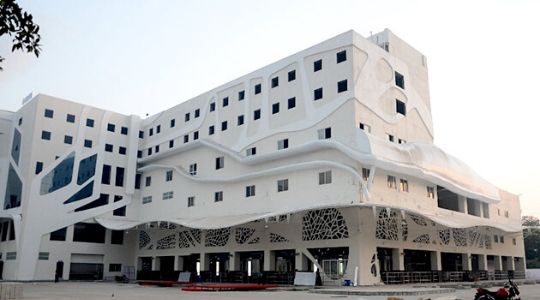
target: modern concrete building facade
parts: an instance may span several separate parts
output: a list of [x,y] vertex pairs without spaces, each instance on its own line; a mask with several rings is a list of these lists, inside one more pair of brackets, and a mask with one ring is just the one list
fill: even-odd
[[57,269],[64,279],[103,278],[137,271],[139,278],[174,278],[178,271],[189,271],[205,280],[243,281],[262,276],[268,281],[289,283],[295,271],[319,271],[325,284],[337,284],[347,278],[359,284],[465,279],[469,276],[485,278],[513,271],[519,276],[525,269],[519,198],[488,183],[462,162],[434,145],[426,57],[388,30],[365,39],[351,30],[230,82],[148,118],[128,116],[40,94],[27,101],[17,112],[0,111],[0,195],[5,195],[1,217],[0,250],[4,278],[18,280],[52,280]]

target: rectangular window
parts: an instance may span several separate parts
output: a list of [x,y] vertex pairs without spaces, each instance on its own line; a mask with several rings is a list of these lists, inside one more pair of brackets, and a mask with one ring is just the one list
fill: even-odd
[[[113,210],[113,216],[126,216],[126,206],[124,206],[119,208]],[[117,202],[122,200],[123,198],[122,196],[116,195],[114,197],[114,202]]]
[[296,78],[296,74],[295,70],[292,70],[288,72],[288,79],[289,83],[290,81],[294,81]]
[[318,60],[313,63],[313,68],[314,72],[316,72],[322,69],[322,59]]
[[342,80],[337,83],[337,92],[340,93],[346,91],[347,91],[348,87],[347,80]]
[[148,156],[152,155],[152,148],[151,147],[147,149],[147,154]]
[[271,79],[271,87],[274,88],[278,86],[279,86],[279,77],[275,77]]
[[329,184],[332,183],[332,172],[330,171],[326,171],[324,172],[320,172],[319,175],[319,185]]
[[109,272],[121,272],[121,264],[109,264]]
[[169,148],[173,148],[174,146],[174,140],[170,140],[169,143]]
[[515,245],[517,244],[516,239],[517,238],[512,238],[512,242],[514,246]]
[[256,120],[260,119],[261,115],[261,111],[262,110],[258,109],[254,111],[254,115],[253,116],[254,120]]
[[500,243],[504,243],[504,236],[501,235],[499,239]]
[[156,134],[160,133],[161,129],[161,125],[157,125],[156,130]]
[[153,148],[155,148],[155,153],[159,153],[160,149],[160,147],[161,146],[157,145]]
[[215,102],[211,102],[213,103],[210,103],[210,109],[209,107],[210,111],[211,112],[215,111]]
[[111,230],[111,244],[113,244],[122,245],[124,240],[124,231],[122,230]]
[[260,94],[261,92],[261,84],[256,84],[254,87],[254,92],[255,96],[256,94]]
[[128,133],[128,128],[123,126],[121,128],[121,134],[123,135],[127,135]]
[[69,114],[67,114],[66,117],[66,122],[71,123],[75,123],[75,115]]
[[499,236],[498,235],[494,235],[494,242],[497,243],[499,242]]
[[86,126],[89,127],[93,128],[94,126],[94,120],[92,119],[87,118],[86,121]]
[[390,141],[391,142],[395,142],[395,138],[394,135],[390,134],[387,134],[389,142]]
[[38,256],[38,260],[49,260],[49,252],[39,252]]
[[223,121],[221,124],[221,130],[224,131],[228,129],[228,123],[227,121]]
[[103,167],[102,172],[102,176],[101,180],[102,184],[110,184],[111,176],[111,166],[109,165],[104,164]]
[[279,113],[280,108],[280,104],[279,103],[276,103],[272,104],[272,114],[276,114]]
[[200,109],[195,109],[194,114],[194,118],[196,118],[200,117]]
[[277,191],[279,192],[288,191],[288,179],[277,180]]
[[405,144],[406,142],[406,140],[399,138],[398,139],[398,144]]
[[364,181],[368,181],[370,176],[370,169],[366,168],[362,168],[362,177]]
[[226,97],[222,99],[222,107],[227,107],[229,104],[229,99],[230,98]]
[[408,181],[404,179],[400,179],[400,190],[403,192],[408,192],[409,190]]
[[35,170],[35,174],[39,174],[43,169],[43,162],[37,161],[36,163]]
[[251,156],[256,155],[256,147],[253,147],[246,149],[246,156]]
[[434,187],[428,186],[426,187],[427,193],[427,197],[433,199],[435,198],[435,192]]
[[149,136],[153,136],[154,131],[153,128],[150,128],[149,131]]
[[395,85],[403,89],[405,89],[404,80],[404,76],[398,72],[396,70],[395,72]]
[[162,198],[162,200],[167,200],[172,199],[174,194],[173,191],[171,191],[163,193]]
[[296,101],[295,97],[291,97],[293,98],[289,98],[288,101],[288,109],[291,109],[296,107]]
[[219,202],[223,201],[223,191],[217,191],[219,192],[215,192],[214,196],[214,200],[215,202]]
[[215,160],[215,166],[216,170],[224,168],[224,158],[223,156],[221,157],[217,157]]
[[347,60],[346,50],[345,50],[338,52],[336,55],[336,63],[338,63],[338,64]]
[[137,158],[142,158],[142,154],[143,152],[139,150],[137,152]]
[[190,164],[189,169],[190,176],[191,175],[197,175],[197,165],[195,162],[194,164]]
[[244,124],[244,115],[241,115],[237,117],[237,125],[239,126]]
[[145,185],[146,187],[151,186],[151,176],[146,176],[145,179]]
[[289,146],[289,140],[287,139],[281,139],[283,140],[278,140],[277,144],[277,148],[278,150],[287,149]]
[[84,142],[84,147],[88,148],[92,148],[92,140],[89,140],[85,139]]
[[188,196],[187,206],[189,207],[193,207],[195,203],[193,202],[195,202],[195,198],[194,196],[190,196],[189,198]]
[[199,131],[194,131],[193,134],[193,140],[198,140],[199,138]]
[[53,110],[49,109],[45,109],[44,113],[44,117],[49,118],[53,118],[54,112]]
[[128,148],[120,146],[119,149],[119,154],[124,155],[126,155],[127,149]]
[[396,113],[401,114],[401,115],[406,116],[406,104],[403,102],[397,99],[396,100]]
[[111,132],[115,132],[115,125],[110,123],[107,125],[107,131]]
[[318,132],[318,139],[330,139],[331,137],[331,127],[329,127],[327,128],[319,129]]
[[190,119],[190,113],[188,112],[189,113],[185,113],[185,122],[188,122]]
[[189,135],[184,135],[183,140],[184,143],[188,143],[189,141]]
[[41,139],[44,140],[50,140],[51,138],[51,132],[47,131],[42,131],[41,135]]
[[509,212],[507,211],[505,211],[504,214],[506,218],[509,218]]
[[397,179],[393,176],[388,175],[387,178],[387,184],[388,188],[395,189],[397,189],[396,180]]
[[370,133],[371,131],[371,126],[364,123],[359,123],[359,127],[360,129],[365,131],[366,132]]
[[105,243],[105,235],[106,231],[105,227],[104,227],[99,224],[95,223],[75,223],[74,226],[73,241],[76,242],[100,243]]
[[67,227],[65,227],[60,229],[59,229],[50,233],[50,241],[66,241]]
[[170,127],[173,128],[175,127],[175,119],[171,119],[170,122]]
[[215,131],[215,129],[214,125],[210,126],[209,125],[209,129],[208,133],[209,135],[213,135]]
[[249,185],[251,186],[246,186],[245,191],[245,195],[246,197],[250,197],[255,196],[255,185]]
[[238,100],[241,101],[245,99],[245,91],[243,90],[241,91],[239,91],[238,94]]
[[7,237],[9,222],[3,222],[2,224],[2,228],[1,241],[6,241]]
[[322,88],[315,89],[313,92],[313,97],[314,101],[318,100],[323,98],[323,88],[321,87]]
[[115,185],[119,187],[123,187],[124,183],[124,173],[125,169],[121,167],[116,167],[116,174],[115,181]]
[[166,177],[165,175],[166,182],[172,181],[173,177],[173,172],[172,170],[168,170],[167,172],[166,170]]
[[7,252],[6,255],[6,260],[16,260],[17,254],[17,252]]
[[138,173],[137,172],[135,179],[135,189],[140,189],[141,183],[142,174]]
[[64,138],[64,143],[67,144],[71,145],[73,141],[73,137],[68,135],[65,135]]
[[142,198],[142,204],[144,204],[151,203],[152,201],[152,196],[146,196]]
[[23,118],[21,118],[23,117],[19,118],[18,123],[19,126],[21,126],[23,122]]
[[139,131],[139,138],[142,139],[144,138],[144,131]]

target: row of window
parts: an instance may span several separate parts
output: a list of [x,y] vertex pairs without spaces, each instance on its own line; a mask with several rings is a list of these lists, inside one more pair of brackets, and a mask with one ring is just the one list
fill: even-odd
[[[44,112],[44,117],[53,119],[54,115],[54,110],[50,109],[45,109]],[[72,114],[66,114],[66,122],[71,123],[75,123],[76,119],[76,116]],[[107,131],[112,132],[114,133],[116,129],[116,125],[111,123],[108,123],[107,127]],[[86,121],[86,126],[89,127],[93,128],[95,123],[93,119],[87,118]],[[127,135],[128,133],[128,128],[123,126],[122,126],[119,132],[123,135]],[[22,119],[23,118],[19,119],[19,125],[23,124],[22,123]]]
[[[96,223],[75,223],[74,226],[72,241],[75,242],[103,243],[105,243],[105,239],[106,229],[102,226]],[[67,227],[65,227],[52,232],[51,231],[49,239],[51,241],[66,241],[67,231]],[[110,244],[122,245],[124,241],[124,230],[115,231],[117,230],[111,230]]]
[[[154,128],[152,128],[148,129],[148,135],[153,137],[154,133],[157,134],[161,133],[161,125],[158,125]],[[200,116],[200,109],[196,108],[193,112],[193,118],[199,118]],[[187,122],[191,120],[191,112],[187,112],[184,116],[184,121]],[[169,126],[171,127],[169,128],[174,128],[176,125],[176,119],[172,118],[169,122],[170,122]],[[144,138],[144,131],[139,131],[139,137],[140,139]]]

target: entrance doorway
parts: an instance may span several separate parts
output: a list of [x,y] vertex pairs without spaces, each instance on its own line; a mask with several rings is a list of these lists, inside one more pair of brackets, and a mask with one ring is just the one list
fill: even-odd
[[237,252],[240,256],[240,271],[243,271],[248,277],[257,276],[262,273],[264,265],[264,251],[251,251],[249,252]]
[[293,272],[295,269],[296,252],[293,248],[289,250],[277,250],[272,252],[274,252],[275,262],[275,271],[280,272]]
[[175,274],[174,269],[174,256],[161,256],[160,258],[159,256],[160,275],[160,279],[165,280],[175,280],[178,278]]
[[431,271],[432,268],[431,263],[431,251],[413,250],[404,250],[404,263],[405,271]]
[[463,254],[459,253],[448,253],[442,252],[441,255],[442,270],[445,271],[463,271]]
[[103,280],[103,255],[81,254],[71,254],[71,260],[69,278],[71,280]]

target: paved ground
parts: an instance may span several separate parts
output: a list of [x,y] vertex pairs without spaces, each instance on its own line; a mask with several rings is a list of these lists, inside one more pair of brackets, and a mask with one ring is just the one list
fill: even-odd
[[[237,292],[183,292],[178,287],[171,288],[147,287],[130,284],[77,282],[65,282],[61,283],[24,283],[24,299],[40,299],[44,300],[61,299],[74,299],[87,300],[94,299],[159,300],[180,299],[184,300],[221,299],[259,299],[284,300],[288,299],[299,300],[309,300],[330,299],[387,300],[387,296],[355,296],[320,294],[309,293],[308,291],[285,291],[281,290],[275,291]],[[449,294],[441,294],[400,297],[406,300],[430,299],[434,300],[467,299],[473,300],[475,291],[472,287]],[[540,300],[540,285],[521,285],[520,289],[524,300],[536,299]],[[380,286],[379,290],[398,289],[399,286]],[[411,286],[401,286],[407,290],[414,288]]]

